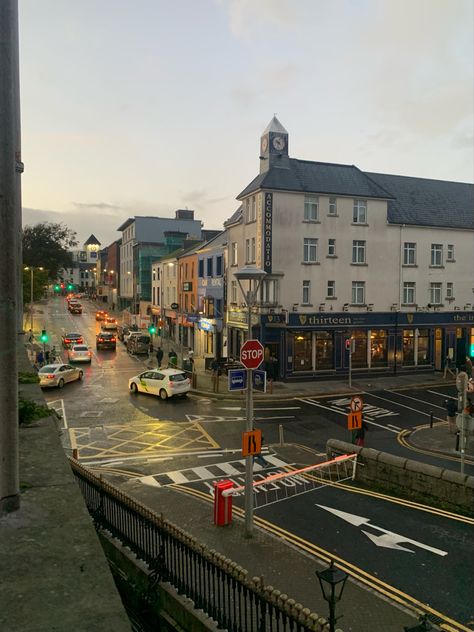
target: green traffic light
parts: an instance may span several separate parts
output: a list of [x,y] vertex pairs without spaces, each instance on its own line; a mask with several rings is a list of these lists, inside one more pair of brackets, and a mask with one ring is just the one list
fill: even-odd
[[40,338],[41,342],[46,343],[48,340],[48,335],[46,331],[47,330],[42,330],[42,332]]
[[74,286],[71,284],[69,284],[67,288],[69,291],[73,290]]
[[156,327],[153,325],[152,324],[149,328],[149,333],[151,334],[155,334],[156,332]]

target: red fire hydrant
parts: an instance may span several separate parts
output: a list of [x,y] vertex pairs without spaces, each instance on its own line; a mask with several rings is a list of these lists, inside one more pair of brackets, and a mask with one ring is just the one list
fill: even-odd
[[229,489],[234,486],[233,482],[228,480],[214,481],[214,525],[223,526],[230,524],[232,521],[232,495],[223,495],[224,491]]

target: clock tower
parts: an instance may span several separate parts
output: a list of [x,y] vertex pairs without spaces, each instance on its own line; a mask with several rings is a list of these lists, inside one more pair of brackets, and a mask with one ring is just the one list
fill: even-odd
[[260,173],[266,172],[272,167],[289,168],[288,141],[288,133],[275,116],[274,116],[260,138]]

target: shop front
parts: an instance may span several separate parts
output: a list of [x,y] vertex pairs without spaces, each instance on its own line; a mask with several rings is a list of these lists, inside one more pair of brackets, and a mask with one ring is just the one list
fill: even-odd
[[347,374],[349,370],[349,347],[352,348],[352,370],[362,375],[435,370],[443,370],[448,357],[458,365],[464,364],[466,355],[474,353],[474,312],[419,312],[411,313],[390,312],[380,313],[289,314],[285,321],[283,315],[262,315],[262,341],[278,358],[280,379],[308,379],[333,377]]

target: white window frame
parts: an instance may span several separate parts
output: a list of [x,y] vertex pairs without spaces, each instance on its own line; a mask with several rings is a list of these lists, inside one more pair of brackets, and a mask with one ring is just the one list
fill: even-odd
[[414,305],[416,302],[416,282],[404,282],[403,289],[403,304],[408,305]]
[[454,244],[448,244],[447,246],[446,261],[449,262],[454,262],[455,260],[454,251],[455,253],[455,248]]
[[304,252],[303,261],[306,263],[318,263],[318,238],[304,238]]
[[261,282],[259,291],[260,297],[260,301],[264,304],[274,304],[278,303],[279,293],[279,283],[278,279],[265,279]]
[[442,267],[443,263],[443,244],[431,244],[431,248],[430,267]]
[[309,280],[303,280],[302,287],[302,304],[307,305],[311,303],[311,281]]
[[433,305],[442,305],[442,282],[431,282],[430,284],[429,291],[430,299],[429,303]]
[[352,284],[351,305],[365,305],[365,282],[359,281],[353,281]]
[[352,249],[352,263],[357,264],[366,264],[366,240],[353,240]]
[[403,265],[408,266],[416,265],[416,242],[404,242],[403,259]]
[[250,241],[250,239],[246,239],[245,242],[245,260],[246,264],[252,263],[251,262]]
[[231,265],[235,266],[238,265],[238,246],[237,242],[232,242],[231,247]]
[[337,215],[337,198],[335,197],[330,197],[329,200],[329,207],[328,214],[333,216]]
[[318,196],[310,195],[305,195],[304,200],[304,220],[307,221],[314,222],[318,221],[319,211],[319,200]]
[[255,263],[256,261],[256,238],[254,237],[251,238],[250,249],[251,263]]
[[328,257],[335,257],[336,255],[336,239],[334,238],[329,238],[328,241]]
[[336,298],[336,284],[335,280],[328,280],[327,283],[327,293],[326,298]]
[[449,299],[453,299],[454,297],[454,283],[452,282],[447,282],[446,285],[446,298]]
[[353,206],[353,224],[367,224],[367,200],[361,199],[354,199]]
[[237,282],[238,281],[235,280],[231,281],[231,303],[237,303]]

